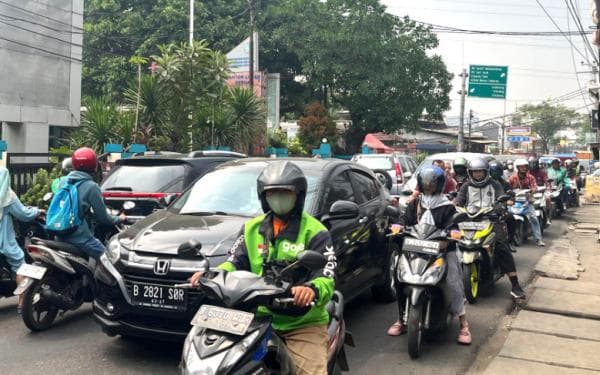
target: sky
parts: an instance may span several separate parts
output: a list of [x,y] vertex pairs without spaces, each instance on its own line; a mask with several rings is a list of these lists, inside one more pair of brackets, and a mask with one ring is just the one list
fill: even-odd
[[[592,77],[591,68],[585,59],[594,62],[591,52],[586,51],[581,36],[572,36],[571,41],[581,54],[574,49],[566,38],[560,35],[551,37],[475,35],[438,33],[440,45],[433,53],[441,55],[451,73],[455,73],[451,95],[451,108],[445,115],[451,117],[459,116],[460,107],[460,91],[461,80],[458,76],[464,66],[468,71],[470,65],[508,65],[507,100],[466,97],[465,113],[472,109],[479,120],[514,112],[518,106],[560,96],[584,88],[584,94],[560,103],[582,112],[591,109],[591,103],[586,87]],[[505,31],[559,31],[535,0],[381,0],[391,14],[402,16],[408,15],[411,19],[439,25],[476,30]],[[569,14],[565,0],[538,0],[563,31],[576,30],[574,21]],[[584,28],[588,30],[592,22],[590,0],[571,0],[577,9]],[[593,47],[597,57],[597,48]]]

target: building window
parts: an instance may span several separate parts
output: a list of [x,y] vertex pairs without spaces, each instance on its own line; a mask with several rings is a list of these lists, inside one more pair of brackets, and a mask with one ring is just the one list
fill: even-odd
[[49,126],[49,143],[48,148],[57,148],[63,146],[66,138],[68,137],[70,130],[69,128],[58,126]]

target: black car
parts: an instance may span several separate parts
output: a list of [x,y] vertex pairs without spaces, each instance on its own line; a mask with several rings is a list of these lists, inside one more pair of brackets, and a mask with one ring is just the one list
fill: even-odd
[[[213,267],[223,262],[244,223],[251,218],[262,213],[256,190],[256,180],[261,171],[275,159],[256,158],[238,160],[223,164],[199,179],[165,210],[157,212],[137,223],[111,241],[96,271],[98,290],[94,304],[94,315],[105,333],[169,339],[183,338],[189,330],[189,322],[203,301],[202,291],[173,288],[175,284],[183,283],[201,267],[201,262],[192,255],[178,255],[178,246],[191,239],[201,243],[201,250]],[[389,209],[391,197],[368,169],[355,163],[331,159],[291,159],[305,172],[308,182],[305,210],[321,220],[329,227],[334,243],[338,260],[336,286],[349,300],[370,288],[375,298],[382,301],[393,301],[396,297],[390,264],[398,255],[397,248],[388,246],[385,234],[394,211]],[[347,218],[342,220],[332,220],[336,210],[343,211]]]
[[121,210],[124,201],[131,201],[135,202],[135,209],[126,212],[132,216],[146,216],[158,209],[165,207],[169,200],[182,193],[196,179],[220,164],[236,159],[245,157],[245,155],[236,153],[204,151],[193,156],[175,155],[141,156],[118,160],[100,186],[106,205],[112,209]]

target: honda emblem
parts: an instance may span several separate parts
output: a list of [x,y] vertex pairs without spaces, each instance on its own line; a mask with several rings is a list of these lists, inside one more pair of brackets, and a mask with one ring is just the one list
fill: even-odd
[[154,273],[157,275],[166,275],[168,272],[170,268],[170,261],[167,259],[158,259],[155,264],[154,267]]

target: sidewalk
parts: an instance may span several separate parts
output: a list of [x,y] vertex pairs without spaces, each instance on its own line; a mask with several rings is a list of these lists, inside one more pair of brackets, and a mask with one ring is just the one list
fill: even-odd
[[567,219],[572,223],[567,234],[563,240],[556,241],[536,265],[535,271],[538,276],[528,291],[528,299],[509,326],[508,335],[500,351],[483,372],[487,375],[506,374],[516,375],[523,374],[600,374],[600,245],[598,232],[600,228],[600,205],[585,205],[577,210],[571,210]]

